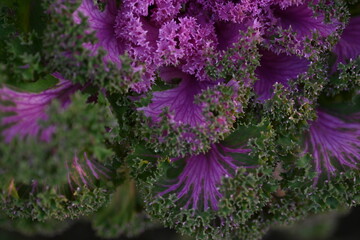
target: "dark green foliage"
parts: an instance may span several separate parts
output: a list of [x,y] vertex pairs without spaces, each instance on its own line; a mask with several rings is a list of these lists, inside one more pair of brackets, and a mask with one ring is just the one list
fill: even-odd
[[[181,201],[178,201],[176,194],[168,194],[164,196],[157,195],[163,188],[162,186],[176,177],[181,171],[183,167],[182,161],[178,160],[174,163],[170,162],[168,158],[162,158],[155,153],[145,149],[144,147],[138,146],[132,155],[128,158],[129,166],[131,166],[133,176],[138,179],[140,191],[144,196],[146,203],[152,203],[145,205],[147,212],[156,219],[160,219],[165,226],[175,228],[183,234],[194,236],[198,239],[217,239],[221,237],[229,238],[232,234],[234,230],[247,221],[253,214],[256,209],[261,209],[273,192],[276,192],[277,180],[272,178],[274,170],[270,154],[276,150],[269,150],[274,139],[274,133],[269,125],[262,123],[257,126],[242,127],[238,127],[236,131],[222,142],[224,144],[237,142],[241,147],[244,144],[249,144],[253,150],[252,156],[232,156],[238,161],[245,162],[251,165],[257,165],[260,163],[259,158],[263,162],[269,162],[269,167],[262,167],[246,169],[239,167],[234,178],[225,178],[221,187],[221,191],[224,195],[219,204],[219,211],[209,210],[205,211],[183,208]],[[267,147],[267,152],[263,151]]]
[[123,235],[130,237],[135,236],[147,229],[156,225],[156,223],[151,222],[148,216],[142,211],[142,207],[139,201],[138,194],[135,187],[135,182],[131,181],[127,181],[118,187],[113,195],[109,204],[98,211],[92,218],[92,224],[98,235],[104,238],[114,238]]
[[[107,202],[111,191],[114,187],[112,182],[121,177],[115,172],[117,161],[108,145],[112,142],[111,132],[116,130],[117,125],[112,119],[111,114],[98,104],[85,104],[87,97],[79,94],[75,94],[70,105],[66,110],[62,110],[58,103],[54,102],[48,112],[50,117],[48,121],[44,123],[44,127],[49,126],[57,126],[50,143],[40,142],[34,138],[28,137],[24,142],[15,139],[8,144],[1,144],[0,153],[2,157],[1,174],[1,208],[12,217],[24,217],[36,220],[73,218],[91,213]],[[93,164],[89,165],[84,157],[85,153]],[[98,172],[98,178],[92,173],[92,167]],[[105,125],[112,130],[106,132]]]
[[0,6],[0,58],[0,64],[3,69],[1,72],[1,78],[5,78],[9,82],[14,83],[19,82],[20,78],[23,81],[33,82],[45,75],[44,70],[42,65],[42,61],[40,53],[42,49],[42,40],[41,36],[43,33],[44,27],[47,17],[42,10],[40,1],[27,0],[23,1],[13,1]]
[[326,92],[328,95],[332,95],[333,96],[337,94],[342,91],[348,91],[355,88],[359,88],[360,86],[360,57],[357,57],[359,58],[349,60],[346,64],[340,63],[338,64],[337,68],[337,72],[336,72],[330,77],[330,81],[327,87]]

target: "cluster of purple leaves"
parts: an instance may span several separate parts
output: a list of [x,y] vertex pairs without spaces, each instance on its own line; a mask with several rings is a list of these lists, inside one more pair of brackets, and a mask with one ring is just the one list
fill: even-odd
[[[74,22],[80,24],[84,16],[89,26],[84,34],[95,34],[97,43],[84,42],[82,46],[95,56],[101,49],[105,50],[104,63],[114,63],[121,72],[122,62],[120,56],[126,54],[132,59],[133,70],[141,74],[140,80],[130,84],[131,100],[135,102],[147,98],[151,102],[131,110],[142,119],[139,127],[148,135],[139,137],[144,141],[157,144],[154,150],[159,156],[167,154],[168,150],[162,147],[175,138],[182,151],[175,151],[168,155],[174,163],[184,158],[185,165],[174,181],[164,185],[158,196],[166,197],[170,193],[175,193],[182,208],[202,211],[217,210],[222,195],[219,187],[223,178],[233,178],[238,168],[257,168],[249,163],[238,161],[233,155],[249,155],[253,149],[247,143],[227,145],[221,141],[236,129],[236,124],[240,116],[246,115],[246,108],[251,104],[263,105],[272,100],[275,89],[274,84],[280,84],[290,91],[301,91],[291,86],[296,79],[306,75],[312,64],[325,55],[331,53],[336,57],[329,69],[328,76],[337,74],[337,66],[360,57],[360,17],[350,17],[349,21],[344,23],[345,16],[332,9],[333,1],[287,0],[230,1],[226,0],[141,0],[105,1],[105,8],[101,10],[93,0],[83,0],[72,16]],[[356,112],[345,116],[319,107],[315,99],[302,99],[314,105],[317,119],[308,121],[309,129],[304,135],[302,154],[308,153],[312,155],[315,174],[314,186],[324,173],[329,177],[344,169],[357,168],[360,158],[360,113]],[[82,87],[73,83],[73,79],[65,80],[60,73],[52,73],[59,81],[55,87],[39,93],[19,92],[4,85],[0,90],[0,111],[10,114],[1,119],[1,124],[6,127],[1,133],[5,143],[17,136],[23,139],[27,137],[38,137],[40,141],[49,142],[57,126],[43,128],[38,121],[47,121],[46,107],[55,99],[61,103],[61,108],[66,109],[74,92],[82,91]],[[214,78],[208,71],[208,66],[220,62],[233,50],[239,51],[252,44],[257,47],[260,58],[251,62],[251,56],[242,55],[230,57],[231,62],[241,62],[240,68],[248,68],[246,57],[256,68],[252,76],[235,74],[229,77]],[[157,86],[168,85],[167,89],[155,90]],[[90,163],[88,166],[96,178],[97,174]],[[106,95],[105,90],[98,90]]]

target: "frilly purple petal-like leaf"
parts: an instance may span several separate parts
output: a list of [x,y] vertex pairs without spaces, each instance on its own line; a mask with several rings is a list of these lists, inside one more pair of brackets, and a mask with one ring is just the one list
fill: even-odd
[[319,176],[324,169],[329,175],[335,173],[339,166],[344,167],[357,168],[360,158],[360,118],[359,114],[354,114],[341,119],[322,110],[318,110],[318,119],[311,123],[309,134],[305,142],[305,152],[311,153],[313,157],[316,171]]
[[337,55],[337,59],[336,64],[337,66],[337,63],[344,63],[347,61],[345,60],[353,59],[357,58],[360,54],[360,16],[355,17],[351,18],[349,23],[344,30],[341,36],[339,41],[335,46],[333,50],[333,52]]
[[288,81],[297,78],[300,74],[305,73],[308,69],[310,63],[308,60],[292,55],[282,54],[284,53],[278,54],[274,53],[268,50],[262,50],[261,52],[262,56],[260,60],[260,66],[256,70],[256,74],[259,79],[255,84],[254,88],[259,97],[259,100],[264,100],[268,99],[272,96],[273,90],[273,85],[277,82],[283,84],[284,86],[288,86]]
[[232,47],[232,44],[237,42],[240,40],[241,36],[239,32],[241,31],[245,31],[247,27],[246,26],[245,24],[241,24],[228,22],[217,22],[215,25],[217,35],[218,43],[218,49],[223,50],[227,50],[227,48]]
[[80,13],[87,18],[88,23],[90,28],[95,31],[98,39],[98,43],[94,44],[87,43],[83,46],[95,53],[100,47],[107,51],[107,54],[104,59],[106,61],[110,61],[119,64],[121,63],[119,56],[124,53],[124,43],[117,39],[115,33],[114,27],[115,21],[117,14],[117,10],[116,1],[114,0],[107,1],[106,7],[103,12],[97,8],[92,0],[83,0],[80,6],[73,14],[74,21],[77,23],[81,23]]
[[[63,79],[59,73],[55,73],[52,75],[60,80],[56,86],[52,88],[39,93],[18,92],[6,87],[0,88],[0,111],[11,115],[4,116],[1,121],[1,125],[5,125],[6,128],[1,132],[6,142],[10,142],[14,137],[18,136],[24,138],[27,136],[39,137],[43,141],[50,141],[51,136],[55,129],[55,126],[44,129],[39,125],[39,121],[45,121],[47,118],[46,110],[50,103],[56,98],[64,109],[70,102],[70,95],[78,89],[78,87],[72,84],[70,81]],[[10,104],[6,104],[6,102],[10,102]]]
[[291,6],[285,9],[277,8],[274,9],[274,14],[276,18],[277,16],[279,26],[287,30],[290,26],[297,34],[297,38],[300,40],[306,37],[311,37],[311,35],[314,31],[318,31],[322,37],[326,37],[330,35],[337,30],[338,24],[334,23],[325,23],[324,20],[325,20],[323,15],[315,16],[313,11],[308,5],[308,0],[306,3],[296,6]]
[[160,115],[165,108],[169,108],[170,112],[173,114],[173,119],[175,122],[187,124],[194,126],[202,124],[205,120],[202,114],[202,107],[194,103],[194,99],[195,95],[199,94],[202,90],[211,85],[210,83],[200,82],[193,77],[187,75],[183,77],[179,85],[175,88],[168,90],[156,92],[153,93],[152,103],[145,107],[137,109],[144,112],[147,117],[151,117],[153,121],[160,121]]
[[219,190],[219,186],[221,183],[222,178],[232,177],[239,165],[232,157],[226,155],[226,152],[235,152],[239,154],[248,154],[251,150],[246,148],[236,149],[231,149],[221,145],[222,144],[213,144],[210,150],[205,154],[201,154],[185,158],[185,166],[181,173],[176,180],[176,183],[169,186],[168,185],[166,190],[162,191],[159,195],[164,195],[170,193],[176,192],[179,200],[186,197],[187,201],[183,207],[186,208],[200,209],[202,206],[204,211],[207,211],[208,209],[217,210],[218,206],[217,207],[218,202],[222,195]]

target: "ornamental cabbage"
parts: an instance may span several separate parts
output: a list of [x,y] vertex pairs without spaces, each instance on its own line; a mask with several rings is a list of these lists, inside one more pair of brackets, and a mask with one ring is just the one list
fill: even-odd
[[333,0],[51,0],[38,1],[32,0],[5,1],[0,6],[0,208],[5,221],[28,221],[34,232],[43,224],[53,226],[86,216],[99,236],[113,238],[123,234],[131,237],[159,224],[199,239],[260,239],[270,227],[292,223],[311,215],[360,204],[358,193],[360,189],[360,26],[359,5],[357,1]]

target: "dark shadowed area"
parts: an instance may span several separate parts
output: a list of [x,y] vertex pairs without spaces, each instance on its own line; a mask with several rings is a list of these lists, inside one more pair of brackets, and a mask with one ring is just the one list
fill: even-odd
[[[352,209],[348,214],[340,215],[334,214],[330,216],[326,214],[325,219],[321,218],[317,220],[311,219],[305,221],[300,225],[296,225],[292,228],[271,230],[262,240],[356,240],[360,239],[360,228],[358,227],[360,220],[360,207]],[[75,224],[59,235],[53,236],[42,236],[38,235],[34,236],[27,236],[14,232],[8,231],[4,229],[0,229],[0,239],[3,240],[99,240],[103,238],[97,237],[90,224],[85,222],[80,222]],[[116,240],[191,240],[191,238],[180,236],[170,229],[159,228],[146,231],[137,237],[132,238],[122,237],[117,238]],[[331,220],[332,224],[327,223]]]

